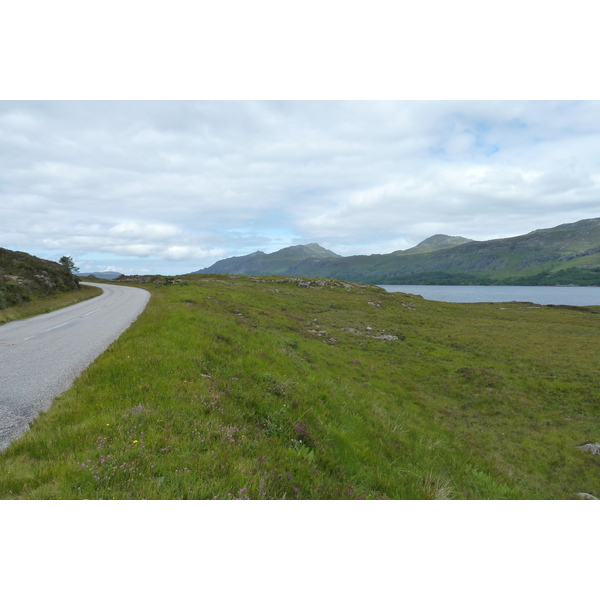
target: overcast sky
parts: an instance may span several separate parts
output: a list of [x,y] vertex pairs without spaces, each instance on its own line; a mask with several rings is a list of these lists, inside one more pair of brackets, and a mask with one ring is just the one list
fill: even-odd
[[441,233],[481,240],[519,235],[533,230],[600,216],[600,102],[514,102],[236,101],[97,101],[6,101],[0,102],[0,246],[55,260],[67,253],[82,270],[115,270],[127,273],[182,274],[208,266],[221,258],[315,242],[342,255],[384,253],[412,247],[430,235]]

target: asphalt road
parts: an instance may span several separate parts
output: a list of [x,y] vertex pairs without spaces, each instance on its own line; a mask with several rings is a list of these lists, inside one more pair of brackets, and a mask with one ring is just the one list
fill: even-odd
[[0,327],[0,452],[6,449],[11,442],[29,429],[30,422],[41,412],[47,411],[56,397],[68,389],[78,375],[130,326],[144,309],[150,297],[146,290],[138,288],[86,283],[103,289],[103,294],[87,301],[50,313],[25,320],[10,322]]

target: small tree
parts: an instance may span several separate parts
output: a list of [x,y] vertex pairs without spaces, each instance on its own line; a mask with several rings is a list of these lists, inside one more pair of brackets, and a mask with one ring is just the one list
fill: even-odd
[[64,256],[60,258],[59,263],[64,267],[71,273],[79,271],[79,268],[75,266],[74,262],[72,257],[68,256]]

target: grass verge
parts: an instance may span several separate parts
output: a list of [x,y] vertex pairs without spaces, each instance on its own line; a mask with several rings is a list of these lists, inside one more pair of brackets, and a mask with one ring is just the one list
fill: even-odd
[[600,457],[582,453],[576,446],[600,439],[598,372],[600,308],[542,307],[526,303],[464,305],[441,303],[369,286],[326,280],[205,275],[184,277],[179,285],[144,284],[153,294],[145,312],[76,382],[30,430],[0,455],[0,498],[63,499],[515,499],[570,498],[580,491],[600,496]]
[[82,284],[79,290],[62,293],[7,308],[0,309],[0,325],[11,321],[23,319],[57,310],[100,295],[103,291],[98,288]]

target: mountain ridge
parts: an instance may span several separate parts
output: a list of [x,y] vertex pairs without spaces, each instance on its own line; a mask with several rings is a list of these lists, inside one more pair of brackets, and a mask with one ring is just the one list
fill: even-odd
[[429,252],[456,246],[474,241],[470,239],[459,236],[451,236],[443,234],[436,234],[424,240],[412,248],[393,252],[390,254],[412,254],[424,252]]
[[[244,256],[227,258],[216,262],[210,267],[193,272],[193,274],[222,273],[243,274],[281,274],[295,263],[311,258],[318,259],[341,258],[339,255],[315,243],[311,244],[290,246],[271,253],[257,251]],[[270,273],[263,273],[266,269]],[[259,269],[260,273],[254,272]]]
[[110,271],[103,271],[99,272],[97,271],[95,272],[90,272],[78,273],[79,277],[90,277],[102,279],[106,279],[110,280],[115,279],[121,276],[122,274],[118,272]]
[[270,254],[260,253],[225,259],[194,273],[223,273],[253,275],[282,275],[333,278],[379,284],[405,284],[409,283],[450,284],[550,285],[567,284],[600,285],[600,218],[594,218],[537,230],[518,236],[476,242],[462,237],[437,234],[428,238],[413,248],[388,254],[362,255],[342,257],[316,244],[289,247]]

